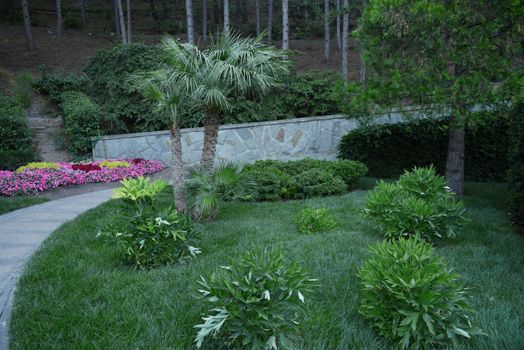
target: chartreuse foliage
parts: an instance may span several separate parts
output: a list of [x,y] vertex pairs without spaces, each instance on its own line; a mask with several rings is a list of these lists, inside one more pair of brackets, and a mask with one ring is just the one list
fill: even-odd
[[297,215],[295,219],[297,223],[300,232],[306,234],[311,234],[320,233],[336,229],[340,226],[329,208],[316,208],[308,207],[301,210]]
[[61,168],[61,165],[55,162],[32,162],[20,167],[15,171],[20,172],[27,170],[50,169],[57,169]]
[[382,181],[370,192],[366,202],[365,213],[376,221],[378,230],[388,238],[393,239],[415,235],[421,238],[429,240],[455,237],[458,229],[467,221],[464,215],[465,208],[461,200],[455,200],[454,195],[446,185],[446,180],[441,176],[436,175],[434,167],[416,168],[410,172],[406,171],[395,184]]
[[376,327],[380,335],[384,337],[398,349],[432,349],[442,346],[452,346],[457,347],[461,339],[468,339],[475,335],[482,334],[481,330],[472,326],[469,314],[471,310],[466,290],[459,281],[459,275],[453,272],[441,258],[435,255],[431,245],[415,238],[409,238],[370,246],[371,257],[360,270],[358,275],[361,281],[361,299],[359,312]]
[[299,338],[297,334],[298,327],[306,314],[306,302],[318,281],[311,278],[308,272],[296,261],[287,261],[280,249],[252,250],[236,260],[229,266],[223,266],[208,279],[201,277],[199,291],[211,307],[208,315],[202,318],[204,322],[196,326],[198,332],[194,342],[199,349],[209,336],[218,347],[225,346],[229,349],[251,349],[255,350],[278,349],[287,350],[298,349]]

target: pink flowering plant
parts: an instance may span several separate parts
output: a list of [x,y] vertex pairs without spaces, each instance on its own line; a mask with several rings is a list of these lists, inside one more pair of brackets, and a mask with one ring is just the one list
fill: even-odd
[[34,194],[63,186],[102,182],[113,182],[122,180],[126,178],[135,178],[141,176],[158,172],[166,168],[160,161],[152,160],[138,159],[121,159],[113,161],[115,162],[125,162],[131,166],[127,167],[115,167],[109,168],[100,166],[101,162],[77,163],[59,162],[60,167],[56,169],[49,168],[43,169],[27,169],[21,172],[4,171],[0,171],[0,195],[7,196],[13,196],[19,194]]

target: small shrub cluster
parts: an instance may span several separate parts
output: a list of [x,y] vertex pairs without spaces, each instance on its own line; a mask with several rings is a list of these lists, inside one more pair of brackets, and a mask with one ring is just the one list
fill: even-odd
[[[434,165],[439,174],[444,174],[447,155],[448,136],[446,131],[450,120],[445,119],[426,119],[403,123],[376,125],[364,128],[355,129],[344,136],[339,146],[339,156],[344,159],[350,159],[364,162],[369,168],[369,175],[381,178],[395,178],[416,166],[421,167]],[[467,165],[465,169],[465,176],[467,180],[478,181],[505,181],[510,164],[509,157],[510,143],[508,133],[508,119],[504,114],[495,116],[478,116],[479,122],[475,127],[466,126],[465,162]]]
[[302,160],[285,162],[273,160],[258,161],[253,164],[247,165],[243,168],[242,176],[254,183],[257,194],[256,199],[260,201],[286,199],[296,199],[339,194],[346,192],[359,178],[367,173],[367,167],[360,162],[345,160],[331,161],[306,158]]
[[33,87],[34,79],[31,73],[25,72],[18,75],[15,81],[14,92],[16,99],[23,108],[29,108],[32,103],[33,91]]
[[372,256],[364,265],[359,272],[362,288],[361,300],[359,309],[360,313],[374,325],[380,334],[393,344],[396,349],[426,349],[458,347],[459,339],[467,339],[474,335],[483,334],[480,330],[472,326],[468,315],[471,310],[468,302],[467,291],[459,281],[459,275],[455,274],[439,257],[435,256],[432,247],[428,244],[413,237],[374,245],[370,249]]
[[63,111],[64,124],[64,128],[67,139],[68,150],[75,155],[85,155],[91,153],[91,142],[90,137],[100,135],[100,130],[101,114],[100,109],[88,96],[81,92],[75,91],[70,91],[61,94],[61,107]]
[[209,314],[203,318],[203,323],[196,326],[198,333],[195,340],[197,348],[201,348],[204,342],[212,344],[217,348],[258,350],[275,349],[289,350],[298,348],[299,338],[296,327],[304,318],[307,312],[306,301],[317,284],[317,280],[311,278],[298,262],[286,262],[282,252],[275,249],[270,250],[249,252],[229,266],[223,266],[208,279],[202,277],[199,282],[203,298],[210,306]]
[[301,210],[298,214],[296,218],[297,225],[300,232],[304,234],[310,234],[321,233],[337,229],[339,225],[336,219],[329,208],[314,208],[308,207]]
[[411,172],[407,172],[395,183],[387,183],[382,181],[369,193],[364,212],[370,217],[374,218],[377,223],[377,227],[387,238],[396,239],[415,235],[421,238],[429,240],[447,237],[451,238],[455,237],[457,229],[467,221],[463,215],[465,210],[462,201],[455,200],[454,195],[447,187],[445,179],[437,175],[433,167],[427,168],[416,168]]
[[183,262],[199,254],[200,250],[191,245],[196,239],[197,234],[191,218],[171,208],[160,209],[156,204],[159,195],[168,186],[167,182],[160,180],[152,183],[149,178],[140,177],[136,179],[126,179],[122,181],[122,187],[114,191],[114,198],[122,198],[121,210],[110,225],[100,232],[100,236],[108,237],[115,240],[119,245],[124,259],[138,269],[148,269],[176,262]]
[[36,156],[33,141],[33,133],[29,127],[27,117],[20,104],[16,99],[6,95],[0,91],[0,169],[15,169],[21,165],[35,160]]
[[[111,169],[120,168],[130,168],[131,166],[130,162],[125,161],[109,160],[105,160],[99,163],[99,167]],[[132,163],[135,164],[139,164],[137,163]]]
[[43,94],[47,95],[49,99],[52,103],[58,104],[62,102],[62,93],[70,91],[86,92],[88,85],[88,80],[84,77],[78,76],[74,74],[60,71],[53,73],[49,73],[44,67],[40,67],[40,78],[36,80],[35,87]]

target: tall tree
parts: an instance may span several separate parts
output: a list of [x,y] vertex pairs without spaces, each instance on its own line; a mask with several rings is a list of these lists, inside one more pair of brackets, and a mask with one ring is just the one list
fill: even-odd
[[27,41],[27,45],[30,52],[34,50],[34,46],[32,34],[30,17],[28,0],[22,0],[23,17],[24,21],[24,25],[25,33]]
[[207,42],[207,33],[208,29],[207,20],[208,15],[207,4],[207,0],[202,0],[202,40],[204,44]]
[[229,4],[229,0],[224,0],[224,34],[227,38],[230,34],[230,23]]
[[282,0],[282,49],[284,50],[288,50],[289,48],[289,25],[288,4],[288,0]]
[[343,0],[343,8],[342,39],[342,72],[343,78],[345,83],[347,83],[349,79],[348,46],[349,42],[349,4],[348,0]]
[[268,19],[267,38],[268,44],[271,44],[272,42],[272,31],[273,11],[273,0],[268,0]]
[[192,0],[186,0],[186,10],[187,30],[187,40],[189,44],[193,44],[195,43],[194,38],[194,32],[193,11],[193,5]]
[[127,36],[125,23],[124,18],[122,3],[122,0],[116,0],[118,15],[119,26],[120,30],[121,38],[123,44],[127,44]]
[[[365,87],[367,71],[366,66],[364,54],[364,48],[361,42],[360,44],[360,49],[359,47],[360,54],[359,75],[360,84],[364,87]],[[366,5],[366,0],[362,0],[362,10],[363,12]]]
[[86,25],[85,24],[86,18],[86,0],[81,0],[81,16],[82,26]]
[[61,36],[62,32],[62,17],[61,0],[56,0],[56,17],[57,21],[56,28],[57,35]]
[[131,26],[131,0],[127,0],[127,6],[126,4],[127,10],[127,37],[126,35],[127,44],[130,44],[132,41],[131,37],[132,33]]
[[256,35],[259,36],[261,31],[260,18],[260,0],[255,0],[255,8],[256,26]]
[[341,49],[341,25],[340,6],[340,0],[336,0],[336,35],[337,45],[339,52]]
[[117,36],[119,37],[121,36],[120,19],[119,12],[118,7],[119,9],[118,1],[120,0],[114,0],[113,3],[114,10],[115,26]]
[[368,2],[356,33],[366,51],[367,75],[366,90],[358,86],[350,87],[353,91],[351,100],[355,110],[360,109],[365,114],[377,110],[376,106],[387,108],[396,107],[409,116],[406,101],[420,107],[419,111],[428,115],[440,115],[445,112],[450,114],[446,176],[449,187],[459,195],[464,193],[464,174],[465,126],[482,118],[478,115],[487,109],[491,110],[504,109],[508,107],[504,86],[522,68],[524,7],[521,1],[506,0],[490,1],[466,0],[458,1],[434,0],[429,3],[425,0],[374,0]]
[[329,0],[324,0],[324,56],[326,60],[330,60],[330,17]]

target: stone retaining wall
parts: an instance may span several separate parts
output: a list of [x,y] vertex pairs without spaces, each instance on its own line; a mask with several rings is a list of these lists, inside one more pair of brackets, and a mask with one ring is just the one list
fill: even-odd
[[[322,159],[335,159],[338,152],[338,146],[341,139],[347,132],[358,127],[358,121],[339,115],[328,116],[228,125],[221,126],[219,130],[216,159],[247,163],[262,159],[269,159],[290,160],[308,157]],[[139,133],[105,136],[92,138],[94,160],[142,157],[146,159],[157,159],[170,166],[172,161],[169,140],[169,131]],[[183,160],[186,165],[194,165],[200,162],[203,143],[203,128],[191,128],[181,130],[182,136]],[[385,122],[390,122],[390,118]]]

